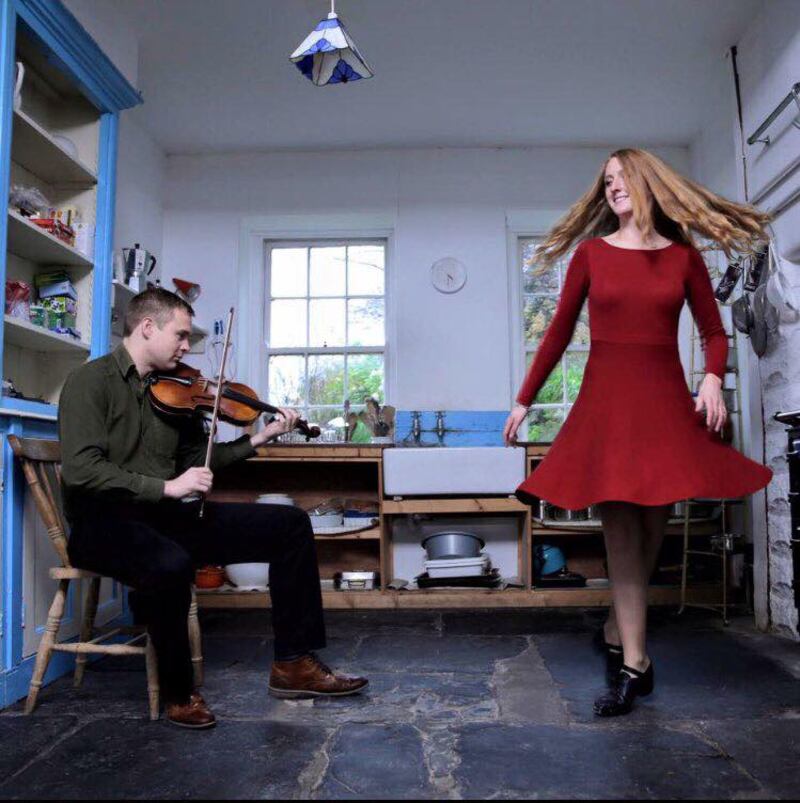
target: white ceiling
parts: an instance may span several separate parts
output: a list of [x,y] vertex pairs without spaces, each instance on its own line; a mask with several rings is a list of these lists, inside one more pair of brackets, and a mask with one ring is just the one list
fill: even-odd
[[455,146],[689,144],[696,135],[714,85],[713,72],[730,67],[723,55],[740,37],[764,0],[337,0],[337,11],[377,77],[347,85],[316,88],[289,63],[288,56],[330,8],[324,0],[113,0],[132,18],[139,37],[139,83],[145,99],[143,122],[168,154],[245,150]]

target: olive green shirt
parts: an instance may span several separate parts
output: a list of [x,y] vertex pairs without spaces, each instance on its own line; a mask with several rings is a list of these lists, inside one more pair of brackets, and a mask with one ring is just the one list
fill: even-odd
[[[201,414],[185,416],[163,414],[152,408],[146,389],[146,378],[140,377],[133,361],[122,344],[115,351],[85,364],[70,374],[60,395],[58,420],[62,457],[62,479],[65,513],[70,520],[80,508],[93,500],[145,503],[157,503],[163,498],[165,481],[176,477],[192,466],[204,466],[208,439]],[[214,444],[210,469],[214,471],[255,454],[248,435],[229,443]]]

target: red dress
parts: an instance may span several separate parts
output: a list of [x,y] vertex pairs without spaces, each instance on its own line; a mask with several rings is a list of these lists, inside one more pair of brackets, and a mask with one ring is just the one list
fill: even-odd
[[566,509],[579,509],[601,501],[614,500],[649,505],[661,505],[691,497],[737,498],[766,487],[772,476],[772,470],[747,458],[706,428],[705,417],[695,412],[695,402],[687,386],[678,351],[678,321],[685,299],[689,302],[705,348],[706,371],[724,378],[728,343],[705,263],[696,249],[680,242],[658,250],[623,249],[596,238],[580,243],[570,262],[556,312],[543,338],[517,399],[522,405],[530,405],[569,344],[583,303],[588,295],[591,344],[582,384],[572,409],[543,460],[516,491],[523,502],[538,497]]

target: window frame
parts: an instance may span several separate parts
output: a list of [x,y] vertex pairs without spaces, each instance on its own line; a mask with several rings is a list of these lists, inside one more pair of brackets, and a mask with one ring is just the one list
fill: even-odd
[[[384,372],[384,402],[388,395],[387,384],[386,354],[389,327],[387,293],[388,242],[386,238],[347,237],[339,238],[265,239],[264,244],[264,265],[262,282],[263,292],[263,305],[262,309],[264,325],[263,350],[263,370],[265,398],[269,399],[269,361],[272,356],[301,356],[307,359],[313,356],[344,356],[344,377],[345,397],[343,401],[348,398],[348,356],[375,354],[383,356]],[[348,336],[348,319],[345,315],[345,344],[326,346],[272,347],[269,341],[271,318],[271,300],[344,300],[346,310],[348,302],[352,300],[383,299],[384,308],[384,341],[382,346],[358,346],[346,344]],[[382,246],[384,250],[384,293],[379,295],[348,294],[346,285],[344,295],[330,296],[312,296],[309,281],[311,248],[366,246]],[[307,284],[305,296],[273,298],[268,291],[271,279],[271,251],[277,248],[307,248]],[[311,404],[308,397],[309,385],[308,370],[306,366],[303,392],[304,404],[298,408],[305,415],[312,409],[323,409],[340,410],[341,406],[325,404]],[[310,341],[311,314],[306,315],[306,342]],[[357,410],[362,405],[361,401],[352,403],[352,407]]]
[[395,346],[397,342],[396,277],[394,269],[396,217],[394,212],[322,212],[298,214],[277,214],[243,217],[239,224],[238,268],[238,303],[235,330],[239,349],[238,378],[258,391],[261,398],[266,398],[266,332],[264,311],[265,297],[265,250],[267,241],[334,240],[383,240],[386,244],[385,273],[385,295],[386,335],[384,347],[384,391],[387,399],[395,399],[397,384]]

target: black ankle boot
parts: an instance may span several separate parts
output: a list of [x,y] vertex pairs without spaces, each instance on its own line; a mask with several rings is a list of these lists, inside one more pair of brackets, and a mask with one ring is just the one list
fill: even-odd
[[605,638],[604,626],[601,626],[596,632],[593,640],[595,648],[598,652],[604,655],[606,662],[606,684],[610,687],[614,686],[617,681],[619,673],[624,663],[623,651],[621,646],[608,643]]
[[640,672],[627,666],[623,665],[616,679],[615,685],[605,694],[598,698],[594,704],[594,712],[597,716],[610,717],[628,714],[632,709],[635,698],[648,696],[654,690],[654,673],[652,661],[645,672]]

